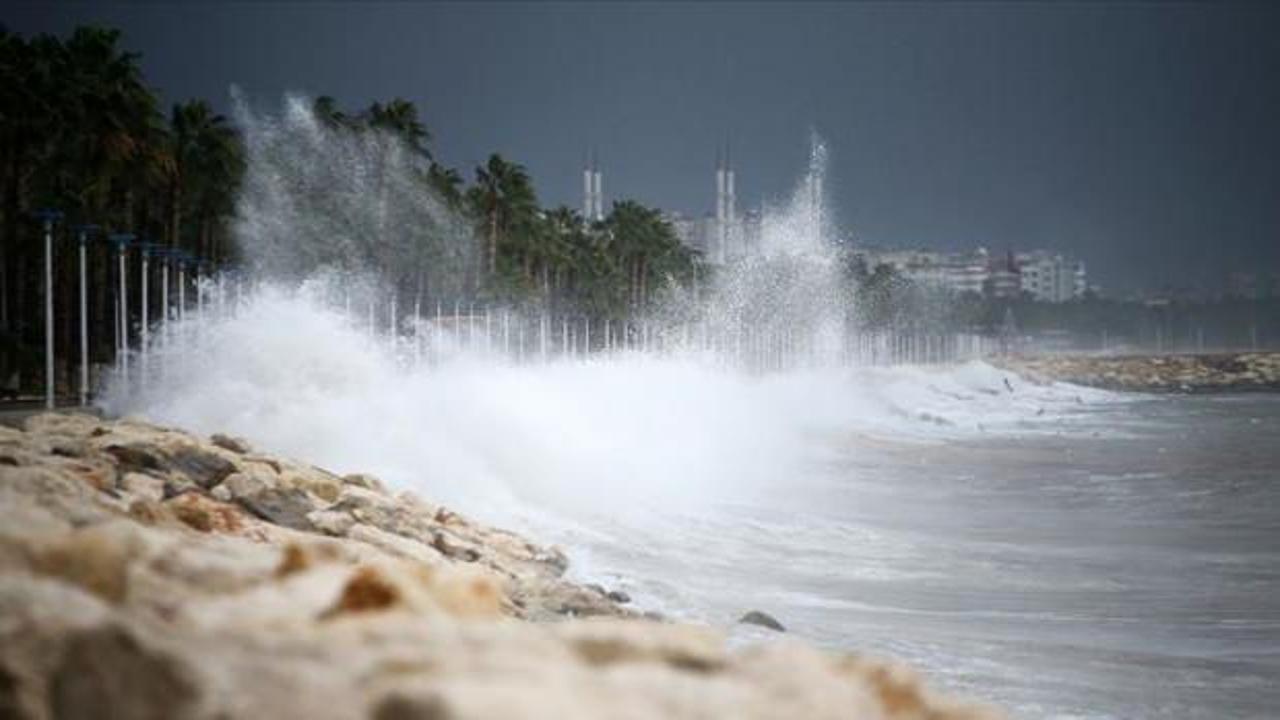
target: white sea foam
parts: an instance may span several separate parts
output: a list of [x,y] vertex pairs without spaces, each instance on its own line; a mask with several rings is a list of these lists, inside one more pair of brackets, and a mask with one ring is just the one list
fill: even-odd
[[299,457],[337,471],[373,470],[397,485],[485,514],[529,508],[572,516],[611,515],[671,506],[687,508],[739,498],[788,480],[822,453],[825,440],[852,432],[925,439],[1049,424],[1089,392],[1069,386],[1037,386],[983,363],[933,368],[915,367],[813,370],[759,375],[728,368],[700,355],[626,353],[522,365],[491,356],[463,353],[429,366],[412,366],[381,337],[371,335],[312,291],[264,286],[249,295],[235,312],[194,316],[171,334],[183,341],[154,354],[148,381],[114,385],[105,402],[111,411],[137,414],[197,431],[241,433],[265,449]]

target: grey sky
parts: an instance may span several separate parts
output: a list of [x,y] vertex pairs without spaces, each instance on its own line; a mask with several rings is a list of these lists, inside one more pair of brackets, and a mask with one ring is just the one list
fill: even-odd
[[1280,8],[1266,4],[704,4],[384,4],[250,3],[217,5],[172,2],[128,5],[5,4],[0,20],[18,32],[65,31],[86,21],[120,27],[167,101],[203,96],[227,109],[229,84],[238,83],[260,107],[290,90],[333,95],[350,108],[399,95],[419,104],[440,159],[466,172],[493,150],[528,165],[545,203],[579,205],[579,171],[586,149],[599,147],[607,201],[627,196],[666,208],[703,212],[713,205],[712,175],[717,143],[731,139],[742,206],[785,195],[804,167],[811,128],[828,139],[832,168],[828,184],[839,220],[861,241],[891,246],[1050,248],[1086,259],[1094,279],[1111,289],[1219,283],[1230,270],[1280,270]]

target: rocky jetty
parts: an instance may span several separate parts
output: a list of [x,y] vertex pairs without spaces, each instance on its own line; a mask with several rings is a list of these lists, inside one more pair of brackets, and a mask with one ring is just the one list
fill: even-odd
[[91,416],[47,414],[30,417],[21,429],[0,427],[0,718],[368,718],[379,720],[474,718],[995,718],[992,710],[938,695],[900,664],[823,652],[790,640],[731,651],[718,630],[646,619],[626,607],[624,594],[567,582],[565,554],[471,520],[409,494],[392,492],[368,474],[342,476],[299,462],[257,453],[244,440],[218,435],[207,439],[137,421],[105,421]]
[[1101,356],[1020,356],[1001,358],[998,363],[1032,380],[1056,380],[1105,389],[1146,392],[1184,392],[1188,393],[1262,391],[1280,391],[1280,353],[1249,352],[1243,353]]

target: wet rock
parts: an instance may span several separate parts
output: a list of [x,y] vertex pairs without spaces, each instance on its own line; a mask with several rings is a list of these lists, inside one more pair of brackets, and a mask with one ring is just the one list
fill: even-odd
[[267,488],[248,495],[237,497],[239,504],[254,515],[268,522],[288,528],[307,531],[316,529],[307,516],[317,509],[311,499],[305,491],[297,489],[287,489]]
[[201,488],[207,490],[215,486],[237,470],[234,464],[217,454],[194,446],[180,446],[169,453],[169,465],[172,470],[183,474]]
[[107,454],[115,458],[122,472],[162,471],[165,463],[165,456],[162,450],[152,445],[140,443],[135,443],[124,445],[108,445],[104,450]]
[[608,591],[606,595],[608,599],[616,603],[623,604],[631,603],[631,597],[625,592],[618,590]]
[[210,436],[210,441],[214,446],[219,447],[228,451],[243,455],[252,452],[252,448],[246,440],[242,438],[219,433],[216,433]]
[[786,628],[775,618],[769,614],[758,610],[751,610],[738,619],[738,623],[756,625],[780,632],[786,632]]

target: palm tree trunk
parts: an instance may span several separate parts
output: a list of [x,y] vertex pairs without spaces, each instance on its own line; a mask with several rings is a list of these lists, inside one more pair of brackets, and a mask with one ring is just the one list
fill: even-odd
[[647,268],[648,264],[648,260],[647,256],[642,255],[639,262],[639,275],[640,303],[641,307],[647,306],[648,292],[647,282],[648,276]]
[[175,177],[171,179],[170,197],[169,242],[170,247],[175,248],[179,247],[181,220],[181,206],[182,198],[181,183],[179,178],[175,173]]
[[489,225],[488,269],[488,273],[491,279],[496,275],[496,266],[498,235],[498,221],[496,211],[490,212]]

